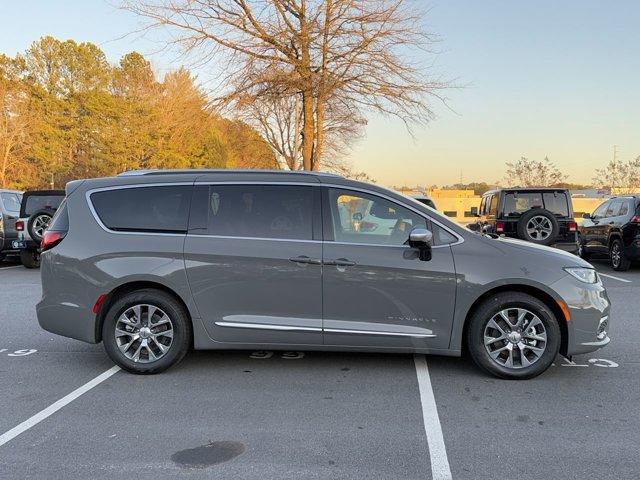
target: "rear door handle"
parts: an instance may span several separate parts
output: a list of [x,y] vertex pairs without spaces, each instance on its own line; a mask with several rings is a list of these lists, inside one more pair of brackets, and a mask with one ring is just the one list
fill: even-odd
[[340,259],[326,261],[325,260],[324,265],[333,266],[339,266],[343,267],[350,266],[355,266],[356,262],[343,258],[338,258]]
[[304,264],[321,265],[322,263],[320,259],[314,259],[307,256],[297,256],[299,257],[295,257],[289,258],[290,261],[299,264]]

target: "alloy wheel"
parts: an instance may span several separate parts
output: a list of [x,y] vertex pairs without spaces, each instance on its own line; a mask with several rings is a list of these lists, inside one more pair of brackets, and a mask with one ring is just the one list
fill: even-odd
[[48,227],[51,220],[51,216],[42,214],[44,215],[39,215],[34,219],[32,229],[34,234],[40,238],[42,238],[47,227]]
[[546,240],[551,234],[553,230],[553,226],[550,219],[545,216],[541,215],[536,215],[528,221],[526,226],[526,230],[528,234],[532,239],[537,241]]
[[115,339],[118,347],[125,357],[137,363],[149,363],[154,362],[165,356],[169,350],[173,341],[173,324],[169,316],[162,310],[155,306],[147,304],[139,304],[128,308],[121,314],[116,323],[115,330]]
[[501,366],[514,369],[519,369],[527,367],[537,362],[545,352],[547,344],[547,331],[543,323],[537,315],[525,308],[508,308],[498,312],[489,320],[484,330],[484,345],[487,352],[494,362]]
[[611,250],[611,261],[614,268],[615,268],[619,267],[621,260],[621,251],[620,246],[618,242],[614,242],[614,243]]

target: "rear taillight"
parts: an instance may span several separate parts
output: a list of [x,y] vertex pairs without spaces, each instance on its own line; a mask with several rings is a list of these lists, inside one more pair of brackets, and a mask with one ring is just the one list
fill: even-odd
[[22,220],[17,220],[15,223],[15,229],[18,231],[24,231],[24,221]]
[[640,224],[640,215],[636,215],[632,217],[630,221],[631,223]]
[[43,252],[52,248],[59,244],[63,240],[67,233],[62,231],[53,231],[45,230],[40,246],[40,251]]
[[504,233],[505,223],[500,221],[499,221],[497,222],[496,223],[496,232],[499,233]]
[[577,224],[575,221],[571,220],[572,221],[568,221],[567,225],[568,227],[568,231],[571,232],[576,232],[577,230]]

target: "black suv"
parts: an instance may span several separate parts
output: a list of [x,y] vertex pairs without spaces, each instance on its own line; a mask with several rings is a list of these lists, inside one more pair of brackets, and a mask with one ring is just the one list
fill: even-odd
[[40,254],[39,248],[45,231],[56,211],[65,197],[65,190],[39,190],[39,191],[26,191],[22,197],[19,216],[21,217],[16,221],[15,227],[18,232],[18,238],[12,242],[13,248],[19,251],[22,264],[27,268],[39,268]]
[[632,261],[640,259],[640,196],[626,196],[613,198],[600,205],[591,215],[585,214],[583,223],[579,228],[579,236],[580,254],[584,259],[593,254],[603,254],[609,256],[612,268],[619,271],[629,270]]
[[479,220],[469,225],[471,230],[517,238],[533,243],[555,247],[573,253],[578,253],[579,247],[577,239],[577,224],[574,219],[571,198],[569,191],[565,189],[549,188],[511,188],[488,191],[483,195],[478,214]]

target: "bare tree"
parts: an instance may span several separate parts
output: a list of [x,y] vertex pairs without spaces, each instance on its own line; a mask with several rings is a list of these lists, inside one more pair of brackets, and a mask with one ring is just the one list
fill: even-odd
[[[300,96],[265,96],[247,106],[240,112],[243,119],[261,132],[263,136],[279,157],[282,167],[291,170],[298,170],[303,168],[302,146],[302,129],[303,119]],[[324,150],[321,166],[327,170],[341,163],[342,156],[352,143],[362,136],[364,127],[367,122],[357,111],[352,111],[335,99],[329,99],[324,125]]]
[[634,159],[624,162],[615,158],[609,162],[605,168],[596,170],[596,173],[593,179],[594,184],[602,188],[621,188],[631,192],[640,189],[640,155]]
[[531,187],[544,187],[552,185],[562,181],[564,176],[554,164],[546,156],[543,161],[531,160],[525,157],[521,157],[518,161],[512,162],[506,162],[507,170],[505,176],[505,181],[508,186]]
[[[149,27],[171,28],[174,38],[170,45],[177,44],[204,62],[217,58],[226,68],[222,81],[225,92],[217,98],[219,104],[245,111],[258,105],[273,105],[273,99],[281,97],[300,103],[300,147],[303,169],[317,170],[327,149],[333,107],[337,105],[360,118],[369,110],[399,117],[408,126],[429,122],[434,116],[429,103],[431,98],[440,98],[439,91],[449,85],[444,81],[426,76],[424,71],[403,56],[412,47],[428,50],[436,38],[424,31],[418,2],[410,0],[124,0],[124,7],[148,19]],[[277,128],[287,130],[298,121],[295,117]],[[292,149],[297,148],[295,135]]]

